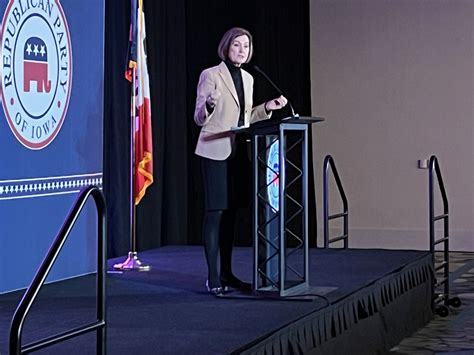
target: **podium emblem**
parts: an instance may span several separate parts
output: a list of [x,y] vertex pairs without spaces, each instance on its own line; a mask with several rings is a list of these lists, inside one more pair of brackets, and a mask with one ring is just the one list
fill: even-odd
[[267,191],[268,201],[270,205],[275,211],[279,211],[279,178],[280,174],[279,159],[279,142],[277,139],[270,147],[267,160],[267,180],[266,178],[267,186]]
[[58,134],[63,124],[69,104],[72,84],[72,53],[70,36],[67,21],[59,0],[43,1],[36,2],[19,0],[10,0],[4,13],[1,31],[1,45],[2,67],[1,84],[3,109],[9,126],[16,139],[25,147],[34,150],[39,150],[44,148],[52,142]]

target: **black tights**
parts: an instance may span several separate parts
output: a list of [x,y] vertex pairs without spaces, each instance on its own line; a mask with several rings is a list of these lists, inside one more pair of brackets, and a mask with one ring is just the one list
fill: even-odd
[[[203,226],[203,239],[207,263],[208,269],[208,281],[211,288],[221,286],[220,277],[228,277],[232,276],[232,251],[234,239],[234,231],[233,227],[235,211],[231,210],[208,210],[205,214]],[[220,250],[220,273],[219,275],[217,261]]]

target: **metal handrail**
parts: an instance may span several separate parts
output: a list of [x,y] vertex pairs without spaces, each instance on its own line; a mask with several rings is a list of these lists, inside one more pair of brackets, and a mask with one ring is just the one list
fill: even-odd
[[[434,270],[443,269],[444,273],[442,282],[437,282],[434,286],[435,288],[443,283],[444,286],[444,293],[434,299],[437,301],[444,301],[445,305],[447,305],[449,301],[449,221],[449,209],[447,196],[439,164],[437,157],[434,155],[430,157],[429,170],[429,219],[430,251],[432,254],[432,261]],[[434,191],[435,181],[434,177],[436,175],[438,184],[441,195],[443,206],[443,212],[441,215],[435,216],[435,205]],[[436,268],[435,263],[435,245],[443,243],[443,249],[444,258],[441,268]],[[443,237],[437,240],[435,234],[435,222],[441,219],[443,220]]]
[[[38,270],[34,278],[24,295],[18,306],[12,319],[10,331],[10,354],[18,355],[35,351],[85,333],[97,330],[96,347],[97,354],[105,354],[106,350],[106,309],[105,302],[106,258],[106,205],[104,196],[97,186],[90,186],[85,188],[81,191],[43,261]],[[22,333],[24,322],[28,313],[48,275],[64,244],[88,199],[91,194],[94,199],[97,208],[98,220],[97,269],[97,297],[96,310],[97,320],[90,324],[25,345],[21,346]]]
[[[348,249],[348,238],[349,234],[348,229],[348,219],[349,215],[348,208],[348,202],[338,173],[332,156],[328,155],[324,158],[323,171],[323,198],[324,220],[324,247],[328,248],[331,243],[337,242],[343,240],[343,248]],[[329,215],[329,177],[328,179],[329,168],[331,168],[338,190],[341,199],[343,204],[343,212],[331,215]],[[343,235],[330,239],[329,234],[329,220],[343,217]]]

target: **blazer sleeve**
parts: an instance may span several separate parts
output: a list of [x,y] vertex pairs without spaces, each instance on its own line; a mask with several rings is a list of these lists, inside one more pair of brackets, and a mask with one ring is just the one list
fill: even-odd
[[252,110],[250,119],[250,123],[254,123],[257,122],[261,120],[268,119],[271,117],[272,113],[271,110],[269,114],[268,115],[265,109],[265,103],[263,103],[259,105],[252,108]]
[[200,74],[199,82],[197,88],[197,94],[195,110],[194,115],[194,121],[198,126],[202,126],[206,124],[212,117],[214,113],[209,113],[206,107],[206,99],[212,91],[216,90],[216,85],[209,70],[205,70]]

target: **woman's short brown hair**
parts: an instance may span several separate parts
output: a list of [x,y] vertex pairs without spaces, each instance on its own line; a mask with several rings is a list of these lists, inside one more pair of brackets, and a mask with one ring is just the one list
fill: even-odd
[[245,35],[249,38],[249,53],[246,62],[247,64],[251,60],[253,53],[253,43],[252,36],[249,31],[245,29],[237,27],[235,27],[228,30],[223,36],[219,44],[218,49],[218,53],[219,57],[223,60],[227,60],[228,58],[229,49],[234,39],[240,36]]

